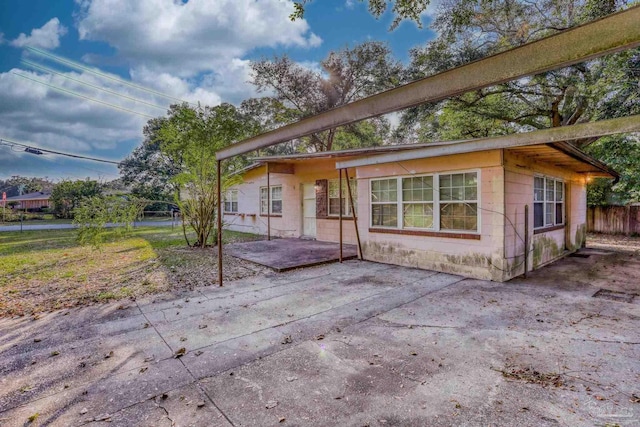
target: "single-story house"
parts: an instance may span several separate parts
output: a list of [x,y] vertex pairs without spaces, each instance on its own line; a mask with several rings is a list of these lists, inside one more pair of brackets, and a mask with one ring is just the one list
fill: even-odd
[[[374,261],[454,273],[474,278],[505,281],[553,261],[584,246],[586,231],[586,184],[593,177],[619,178],[615,171],[565,142],[546,143],[490,149],[475,140],[442,143],[405,145],[255,158],[254,164],[240,172],[243,182],[230,188],[224,196],[223,218],[226,229],[293,238],[312,238],[320,241],[339,242],[339,217],[342,212],[343,242],[357,244],[356,224],[364,259]],[[353,201],[348,196],[347,180],[342,173],[342,209],[340,201],[339,170],[347,168]]]
[[17,196],[7,197],[6,202],[6,206],[9,207],[13,206],[13,208],[18,209],[32,211],[38,210],[50,207],[50,201],[51,194],[42,192],[35,192]]

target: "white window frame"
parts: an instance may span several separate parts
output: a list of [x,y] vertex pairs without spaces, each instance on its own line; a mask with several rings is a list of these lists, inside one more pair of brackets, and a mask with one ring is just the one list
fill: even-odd
[[[239,213],[238,204],[238,189],[230,189],[225,193],[223,201],[223,209],[224,213]],[[233,209],[233,205],[235,202],[235,209]],[[228,204],[230,208],[228,210]]]
[[[382,178],[370,179],[369,182],[369,192],[368,196],[369,200],[369,222],[371,228],[396,229],[400,227],[402,221],[398,217],[401,208],[399,204],[400,197],[399,199],[397,192],[398,188],[398,178],[394,177],[380,177]],[[373,205],[389,205],[394,203],[396,204],[396,208],[397,226],[395,227],[380,225],[373,225]],[[396,202],[389,201],[381,202],[373,202],[372,197],[372,183],[376,181],[396,181]]]
[[[439,225],[439,211],[437,216],[435,210],[436,212],[438,206],[436,194],[440,192],[436,190],[436,178],[435,174],[422,174],[420,175],[402,176],[398,183],[400,192],[403,193],[400,196],[400,216],[402,217],[399,221],[399,225],[401,225],[402,229],[411,230],[417,230],[434,231],[436,228],[436,219]],[[432,201],[404,201],[404,195],[403,180],[410,178],[420,178],[423,177],[432,177]],[[404,204],[424,204],[432,204],[432,227],[429,228],[425,227],[413,227],[405,226],[404,221]]]
[[[342,195],[344,208],[343,217],[351,218],[353,216],[353,212],[357,213],[357,180],[354,178],[350,178],[351,187],[351,191],[355,202],[356,202],[354,206],[351,205],[351,202],[348,194],[348,190],[346,186],[346,179],[342,180],[344,186]],[[331,183],[335,183],[336,186],[339,186],[339,181],[341,181],[337,178],[327,180],[327,216],[334,217],[338,217],[340,213],[331,213],[331,199],[335,199],[335,197],[330,197],[331,191]]]
[[[270,203],[268,215],[273,215],[281,216],[284,209],[283,202],[283,187],[281,183],[276,185],[272,185],[269,187],[271,192],[268,199]],[[259,195],[260,199],[259,201],[260,205],[260,215],[267,215],[267,214],[263,209],[263,200],[262,196],[263,190],[268,188],[265,186],[261,186]],[[280,212],[273,213],[273,207],[274,201],[281,201],[281,208]],[[274,198],[273,194],[275,189],[280,188],[280,198]]]
[[[435,173],[379,177],[369,179],[369,227],[373,229],[378,229],[418,231],[450,233],[459,233],[481,235],[481,204],[482,182],[480,169],[470,169],[468,170],[446,171]],[[440,213],[442,204],[450,203],[452,201],[440,201],[440,176],[447,175],[463,174],[465,173],[476,173],[477,179],[477,199],[474,201],[467,201],[477,204],[477,225],[476,230],[443,229],[440,225]],[[404,203],[402,192],[402,179],[407,178],[414,178],[424,176],[433,176],[433,228],[404,227],[403,220],[404,220],[402,207]],[[396,202],[397,216],[397,227],[392,227],[373,224],[373,211],[372,207],[374,203],[371,199],[372,193],[372,181],[396,180],[397,198]],[[394,202],[380,202],[379,204],[390,204]]]
[[[534,174],[533,195],[532,193],[534,210],[533,215],[534,230],[539,230],[552,227],[565,225],[566,207],[566,185],[564,180],[556,177],[539,174]],[[536,189],[535,184],[536,178],[543,179],[544,183],[543,200],[535,200],[535,194]],[[535,204],[542,204],[543,208],[542,212],[543,218],[543,225],[539,226],[535,225]],[[547,184],[550,180],[554,184],[553,195],[553,200],[548,200],[547,189]],[[558,203],[562,205],[562,217],[559,222],[556,213]],[[560,184],[562,187],[562,200],[558,201],[557,185]],[[551,216],[551,222],[547,223],[548,205],[552,203]]]

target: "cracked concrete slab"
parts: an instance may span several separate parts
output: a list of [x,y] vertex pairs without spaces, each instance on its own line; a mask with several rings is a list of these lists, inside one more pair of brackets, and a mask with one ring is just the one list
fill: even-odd
[[[638,425],[640,421],[640,366],[639,305],[592,298],[593,287],[572,276],[571,269],[584,269],[585,258],[562,260],[563,282],[554,282],[543,273],[503,284],[467,279],[458,276],[373,263],[353,261],[278,274],[267,274],[215,287],[48,314],[36,319],[3,319],[0,324],[0,426],[22,426],[37,412],[38,418],[29,425],[75,426],[88,424],[117,426],[160,425],[266,426],[270,425],[429,426],[545,426]],[[589,263],[607,259],[620,260],[606,255],[591,254]],[[178,359],[172,355],[182,346],[187,352]],[[621,289],[637,289],[638,284],[619,284]]]

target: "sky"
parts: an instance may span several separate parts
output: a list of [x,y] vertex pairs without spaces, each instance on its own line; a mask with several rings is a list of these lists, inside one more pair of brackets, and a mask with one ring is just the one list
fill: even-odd
[[[412,22],[404,22],[393,32],[387,31],[393,18],[389,12],[378,21],[367,12],[367,4],[356,0],[314,0],[306,6],[305,19],[292,22],[288,18],[294,4],[289,0],[1,0],[0,5],[0,139],[56,151],[116,161],[124,159],[142,140],[142,128],[150,118],[164,115],[168,106],[180,100],[214,106],[222,102],[238,105],[244,99],[260,96],[250,83],[249,61],[285,54],[307,67],[316,67],[328,52],[371,40],[387,41],[398,59],[406,63],[410,48],[424,44],[436,36],[429,28],[429,12],[423,16],[423,30]],[[109,181],[118,177],[117,165],[63,157],[50,154],[38,155],[27,153],[19,146],[0,145],[0,180],[16,175],[44,177],[54,180],[88,178]],[[122,97],[98,88],[127,96]]]

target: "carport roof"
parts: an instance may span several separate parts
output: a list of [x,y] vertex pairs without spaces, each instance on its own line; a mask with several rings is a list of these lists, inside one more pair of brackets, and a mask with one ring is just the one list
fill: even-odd
[[[360,166],[364,165],[407,160],[411,158],[429,158],[449,155],[445,152],[425,153],[419,157],[415,157],[410,153],[425,149],[455,147],[463,143],[471,143],[468,150],[453,152],[451,154],[482,151],[474,148],[474,146],[483,147],[473,143],[481,140],[460,140],[455,141],[413,144],[375,147],[324,152],[258,157],[254,158],[255,163],[239,173],[241,173],[267,163],[298,163],[321,159],[339,159],[344,161],[336,163],[336,168]],[[618,178],[618,173],[603,163],[585,153],[574,146],[565,142],[549,143],[542,143],[517,147],[505,147],[511,152],[522,155],[540,162],[549,163],[578,173],[589,174],[594,176]],[[380,155],[398,153],[408,153],[407,159],[385,160],[379,161]]]

